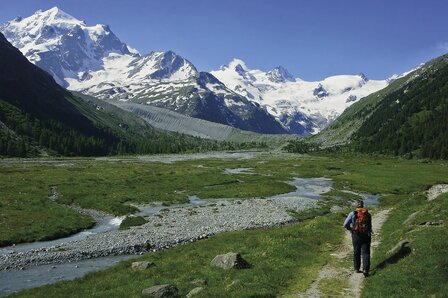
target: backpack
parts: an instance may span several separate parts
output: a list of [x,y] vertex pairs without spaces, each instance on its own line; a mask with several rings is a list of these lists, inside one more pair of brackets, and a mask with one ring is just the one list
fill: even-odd
[[365,208],[358,208],[355,212],[355,216],[353,228],[353,232],[358,233],[366,233],[370,232],[369,229],[369,217],[368,210]]

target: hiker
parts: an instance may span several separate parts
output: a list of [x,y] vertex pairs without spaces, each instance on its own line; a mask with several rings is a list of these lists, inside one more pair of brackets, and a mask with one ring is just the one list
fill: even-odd
[[365,277],[369,276],[370,264],[370,251],[372,228],[371,215],[365,207],[363,201],[358,201],[356,205],[357,209],[349,213],[344,223],[343,227],[351,232],[353,246],[354,252],[354,267],[355,273],[361,273],[360,269],[361,261],[361,254],[362,256],[363,273]]

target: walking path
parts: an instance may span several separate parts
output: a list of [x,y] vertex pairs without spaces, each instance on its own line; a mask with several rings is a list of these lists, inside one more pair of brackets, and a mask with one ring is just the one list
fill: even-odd
[[[335,261],[323,266],[316,279],[305,293],[300,293],[297,297],[360,297],[362,289],[364,277],[363,274],[355,273],[352,267],[353,250],[352,245],[351,235],[347,232],[343,242],[331,255],[335,257]],[[372,253],[380,243],[381,229],[391,210],[392,209],[386,209],[372,215],[372,222],[374,234],[373,236],[371,250],[372,248]],[[330,293],[326,293],[332,285],[341,285],[341,284],[346,286],[342,289],[335,292],[335,288],[331,289]]]

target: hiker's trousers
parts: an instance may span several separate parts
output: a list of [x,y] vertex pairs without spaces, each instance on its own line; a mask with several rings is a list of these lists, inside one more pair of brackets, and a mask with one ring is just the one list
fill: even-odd
[[369,235],[362,233],[358,233],[352,232],[352,240],[354,252],[354,270],[360,270],[361,264],[361,255],[362,259],[363,271],[368,273],[370,269],[370,252],[371,238]]

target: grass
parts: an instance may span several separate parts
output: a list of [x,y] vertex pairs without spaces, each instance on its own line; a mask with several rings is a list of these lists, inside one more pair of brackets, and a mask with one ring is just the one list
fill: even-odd
[[328,214],[331,212],[331,207],[335,205],[333,204],[339,203],[337,204],[342,205],[345,203],[341,202],[336,201],[338,200],[332,199],[325,199],[318,202],[316,207],[311,208],[298,212],[296,210],[292,209],[287,209],[288,214],[296,220],[300,222],[303,221],[311,219]]
[[[0,163],[0,202],[1,206],[0,225],[5,228],[0,230],[0,245],[32,241],[73,232],[91,225],[91,219],[77,213],[61,204],[74,204],[82,207],[100,210],[117,215],[133,214],[137,209],[129,203],[153,203],[158,202],[166,205],[187,202],[188,195],[197,195],[200,199],[215,198],[238,198],[265,197],[294,190],[294,187],[285,183],[296,177],[325,177],[333,179],[335,191],[329,195],[339,197],[343,200],[355,199],[352,195],[347,196],[339,190],[346,189],[374,193],[406,194],[424,190],[430,185],[442,182],[448,182],[448,166],[443,162],[425,162],[384,157],[370,157],[363,155],[314,155],[310,156],[286,154],[265,154],[253,159],[246,160],[218,159],[182,161],[170,164],[155,162],[147,162],[131,157],[105,160],[85,159],[63,159],[44,162],[40,160],[27,162],[8,160]],[[230,175],[223,173],[226,168],[245,168],[253,168],[253,175]],[[58,203],[48,201],[51,185],[56,185],[60,194]]]
[[140,216],[127,216],[121,223],[119,228],[122,230],[127,229],[128,229],[133,226],[139,226],[144,224],[147,223],[147,220]]
[[[1,224],[11,227],[9,235],[0,230],[1,239],[16,237],[30,227],[34,227],[39,214],[54,216],[73,211],[47,199],[51,185],[57,185],[63,202],[120,213],[133,212],[127,209],[130,203],[161,202],[167,204],[185,200],[188,195],[196,195],[202,199],[225,197],[235,198],[260,197],[290,191],[292,186],[283,183],[296,177],[326,177],[334,180],[334,190],[326,194],[328,199],[321,201],[317,208],[293,215],[305,222],[284,227],[222,233],[194,243],[146,255],[138,259],[154,261],[156,266],[141,273],[130,269],[130,260],[116,266],[74,281],[66,281],[36,289],[19,292],[16,297],[68,296],[111,297],[140,297],[141,290],[156,284],[174,283],[183,295],[193,288],[191,280],[207,278],[210,284],[198,297],[274,297],[280,295],[294,295],[307,289],[323,265],[334,261],[330,254],[340,243],[345,231],[340,226],[347,212],[327,213],[334,204],[342,205],[356,197],[340,191],[346,189],[362,192],[383,194],[382,205],[395,208],[383,229],[383,243],[375,252],[371,267],[376,268],[389,257],[387,253],[400,239],[410,239],[412,252],[406,257],[377,271],[366,283],[363,295],[367,297],[442,297],[447,290],[446,281],[448,264],[445,247],[448,236],[444,225],[447,217],[447,195],[429,203],[421,194],[431,185],[448,182],[448,164],[443,161],[431,162],[359,155],[319,155],[305,156],[288,154],[276,156],[266,154],[251,160],[206,160],[186,161],[169,164],[139,161],[135,159],[105,161],[66,159],[53,163],[16,163],[6,162],[0,164],[0,181],[3,190],[0,202],[2,209]],[[251,265],[250,269],[225,271],[208,265],[214,255],[238,250]],[[334,279],[322,280],[320,290],[330,294],[347,286]],[[224,168],[252,167],[254,175],[224,175]],[[60,217],[58,224],[54,223],[48,234],[67,227],[69,221]],[[443,226],[419,225],[425,221],[441,221]],[[407,225],[402,224],[409,215],[420,211]],[[16,218],[29,219],[27,228]]]
[[[140,297],[143,289],[154,285],[168,283],[176,285],[183,297],[194,287],[190,282],[196,279],[208,279],[209,284],[199,297],[274,297],[280,294],[287,294],[286,289],[295,290],[303,290],[320,268],[329,258],[328,252],[341,241],[343,233],[338,224],[345,215],[338,213],[308,221],[304,224],[297,224],[284,227],[222,233],[205,240],[167,250],[151,253],[137,259],[122,262],[118,265],[98,273],[93,273],[74,281],[66,281],[36,289],[23,291],[11,297]],[[210,266],[210,262],[216,255],[225,253],[236,250],[251,264],[251,268],[239,270],[234,269],[226,270]],[[155,262],[155,266],[145,271],[135,271],[130,268],[130,263],[137,260],[146,260]],[[291,282],[301,281],[290,288]],[[234,286],[229,285],[235,281]]]
[[[27,176],[18,179],[21,181],[13,181],[12,177],[21,171],[14,172],[8,171],[1,174],[3,180],[1,183],[0,218],[0,246],[6,246],[15,243],[54,239],[69,235],[81,230],[92,226],[95,223],[91,217],[81,214],[71,209],[51,201],[47,198],[50,194],[50,187],[47,188],[38,181],[32,182]],[[21,188],[14,188],[20,182]]]

